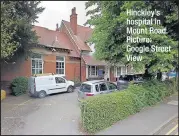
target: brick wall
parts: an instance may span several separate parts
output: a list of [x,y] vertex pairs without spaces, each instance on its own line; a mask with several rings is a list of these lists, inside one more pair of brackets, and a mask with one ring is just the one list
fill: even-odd
[[[9,63],[10,64],[3,63],[1,66],[1,81],[11,81],[16,77],[20,76],[24,76],[28,77],[31,76],[31,58],[28,58],[26,61],[24,56],[21,56],[21,57],[17,59],[15,64]],[[80,60],[69,59],[71,58],[67,56],[65,58],[65,75],[68,80],[73,80],[80,77]],[[47,54],[49,55],[43,55],[43,62],[44,60],[43,69],[43,73],[56,73],[56,56],[52,54]],[[86,67],[83,61],[82,62],[82,81],[86,81]]]
[[[80,79],[80,60],[72,60],[70,57],[66,57],[66,64],[65,69],[66,77],[69,81],[70,80]],[[83,60],[82,61],[82,66],[81,71],[82,81],[86,81],[86,66]]]
[[10,62],[6,63],[6,62],[1,63],[1,81],[10,81],[16,77],[21,76],[27,76],[27,77],[31,75],[31,63],[30,59],[28,59],[26,60],[24,55],[22,55],[16,60],[13,61],[16,63]]
[[44,64],[44,69],[43,73],[56,73],[56,56],[54,55],[45,55],[43,56]]

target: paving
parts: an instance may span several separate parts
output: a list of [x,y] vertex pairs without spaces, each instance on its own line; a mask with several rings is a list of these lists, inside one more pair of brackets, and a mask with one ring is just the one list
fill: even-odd
[[10,96],[1,102],[1,134],[4,135],[36,135],[40,134],[49,135],[65,135],[69,134],[78,135],[82,134],[79,130],[78,125],[79,127],[80,111],[79,104],[77,98],[77,93],[76,91],[72,93],[63,93],[49,96],[45,98],[41,99],[29,97],[28,95],[24,95],[16,97],[14,96]]
[[[24,95],[16,97],[14,96],[9,96],[1,102],[1,134],[4,135],[40,135],[38,134],[45,135],[87,135],[83,133],[79,127],[80,117],[80,109],[79,104],[77,98],[77,89],[74,93],[63,93],[52,95],[42,99],[29,97],[28,95]],[[124,120],[117,123],[113,126],[96,134],[105,135],[109,134],[114,135],[118,134],[118,135],[122,134],[123,135],[127,134],[129,135],[150,134],[156,130],[161,124],[170,118],[177,115],[178,117],[178,104],[177,106],[178,99],[178,95],[173,95],[175,96],[170,97],[163,102],[156,105],[157,106],[147,108],[136,114],[131,116]]]
[[159,129],[163,123],[164,123],[172,117],[178,117],[178,105],[176,105],[176,102],[173,102],[173,104],[169,103],[171,101],[178,101],[178,95],[174,95],[171,97],[167,98],[164,102],[160,103],[153,107],[149,107],[136,114],[131,116],[126,119],[121,121],[106,129],[96,134],[99,135],[149,135],[149,134],[151,135],[155,133],[156,133],[157,129]]

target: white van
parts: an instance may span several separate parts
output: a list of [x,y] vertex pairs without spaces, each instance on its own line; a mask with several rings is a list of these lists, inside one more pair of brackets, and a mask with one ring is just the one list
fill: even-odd
[[66,80],[63,76],[51,74],[43,74],[39,75],[31,76],[28,81],[28,89],[29,93],[31,96],[35,96],[41,98],[45,97],[47,95],[55,93],[64,92],[73,92],[74,90],[74,82]]

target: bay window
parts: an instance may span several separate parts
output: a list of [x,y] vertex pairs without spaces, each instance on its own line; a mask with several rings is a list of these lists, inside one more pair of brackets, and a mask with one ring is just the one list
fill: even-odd
[[98,66],[88,66],[88,75],[91,77],[97,77],[98,75]]

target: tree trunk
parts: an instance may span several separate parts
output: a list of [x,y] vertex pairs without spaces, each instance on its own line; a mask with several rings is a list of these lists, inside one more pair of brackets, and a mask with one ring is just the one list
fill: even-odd
[[151,79],[152,75],[148,72],[148,68],[146,68],[144,75],[144,79],[149,80]]
[[162,72],[159,70],[157,74],[157,78],[160,82],[162,79]]

